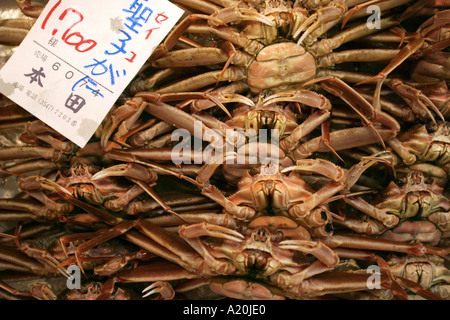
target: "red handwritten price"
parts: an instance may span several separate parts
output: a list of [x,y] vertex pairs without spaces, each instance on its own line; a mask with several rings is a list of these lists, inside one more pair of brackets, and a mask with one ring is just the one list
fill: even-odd
[[[64,42],[69,45],[74,46],[75,50],[79,52],[86,52],[92,49],[97,45],[96,41],[91,39],[87,39],[79,32],[71,32],[74,27],[83,21],[84,17],[82,13],[77,10],[73,8],[66,8],[60,15],[58,18],[59,21],[68,20],[66,17],[74,17],[75,21],[65,30],[61,37]],[[41,29],[45,30],[45,29],[50,18],[56,10],[60,5],[62,0],[59,0],[51,9],[47,15],[42,22]],[[53,37],[59,31],[56,28],[52,30]]]

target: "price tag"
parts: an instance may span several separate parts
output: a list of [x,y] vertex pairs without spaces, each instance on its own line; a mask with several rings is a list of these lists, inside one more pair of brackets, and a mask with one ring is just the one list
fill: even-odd
[[151,54],[183,14],[183,10],[165,0],[122,0],[118,1],[104,0],[87,1],[73,0],[50,0],[31,30],[13,55],[0,71],[0,91],[6,96],[79,146],[84,147],[117,99]]

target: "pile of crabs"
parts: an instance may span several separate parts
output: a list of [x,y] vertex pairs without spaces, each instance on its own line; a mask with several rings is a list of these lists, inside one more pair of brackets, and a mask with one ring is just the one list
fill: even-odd
[[[0,121],[0,132],[12,129],[21,132],[18,144],[0,146],[1,178],[16,183],[17,193],[0,199],[0,221],[9,227],[0,234],[0,297],[6,299],[446,299],[450,298],[449,257],[450,216],[449,175],[450,153],[450,95],[447,85],[450,73],[450,2],[429,0],[239,1],[174,1],[189,12],[159,45],[86,146],[81,149],[4,97]],[[19,43],[27,28],[11,22],[0,27]],[[26,1],[16,1],[24,13],[37,18],[42,9]],[[368,6],[375,5],[381,12],[379,19],[372,19]],[[52,285],[56,278],[71,286],[58,290]]]

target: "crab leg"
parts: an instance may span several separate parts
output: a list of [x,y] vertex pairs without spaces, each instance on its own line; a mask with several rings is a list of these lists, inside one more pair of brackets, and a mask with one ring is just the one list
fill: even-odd
[[250,62],[249,56],[239,51],[235,51],[231,59],[229,56],[223,49],[219,48],[207,47],[209,48],[192,48],[174,51],[170,51],[160,58],[153,62],[153,66],[160,68],[165,68],[169,67],[171,68],[188,67],[219,64],[228,61],[234,65],[245,66]]
[[44,8],[45,7],[34,5],[32,5],[31,0],[16,0],[16,2],[22,12],[23,13],[29,17],[38,18],[42,12]]
[[[115,151],[111,151],[109,155],[112,159],[134,163],[144,166],[152,168],[152,170],[157,170],[161,174],[172,175],[185,180],[196,185],[198,184],[192,179],[182,173],[183,169],[178,173],[176,169],[174,170],[168,169],[161,165],[154,163],[146,162],[141,159],[146,159],[146,155],[148,158],[155,159],[152,157],[153,153],[150,154],[150,157],[148,157],[148,150],[144,149],[139,150],[130,150],[126,152]],[[160,160],[171,160],[171,154],[167,151],[161,158],[157,158]],[[161,154],[161,149],[157,153]],[[188,172],[193,169],[188,168]],[[164,147],[163,152],[167,150]]]
[[[380,132],[381,129],[376,129],[371,121],[365,116],[366,114],[373,119],[385,125],[392,130],[395,136],[400,130],[400,125],[394,118],[385,113],[380,110],[375,109],[356,91],[340,79],[333,77],[324,77],[322,78],[317,78],[304,84],[303,86],[319,82],[323,88],[334,95],[339,97],[343,100],[363,119],[364,123],[370,127],[374,131],[382,145],[384,146],[384,140]],[[333,147],[331,141],[331,133],[330,135],[330,142],[324,145],[335,150],[340,150]]]
[[[395,118],[400,119],[406,122],[413,122],[417,120],[416,116],[409,106],[402,105],[394,102],[381,96],[379,101],[381,105],[381,109],[394,116]],[[361,90],[357,90],[360,95],[364,98],[370,103],[372,104],[374,100],[374,96],[366,91]]]
[[[321,242],[316,241],[302,240],[286,240],[281,242],[280,243],[280,248],[294,250],[306,253],[313,255],[324,265],[328,268],[334,267],[339,261],[338,256],[326,245]],[[322,267],[318,273],[320,273],[326,270]]]
[[32,294],[30,293],[23,292],[12,287],[2,281],[0,281],[0,289],[4,290],[9,293],[15,296],[21,296],[28,297],[32,297]]
[[[358,274],[342,272],[326,272],[318,275],[310,279],[307,279],[298,285],[287,289],[290,292],[294,294],[294,297],[306,297],[323,296],[323,295],[367,290],[367,284],[370,279],[370,274]],[[388,288],[390,285],[389,280],[386,276],[381,276],[381,281],[380,285],[384,288]]]
[[175,45],[179,38],[191,24],[198,20],[209,20],[214,21],[219,24],[224,24],[221,20],[211,16],[202,14],[191,14],[185,18],[172,29],[165,39],[164,42],[159,45],[154,51],[148,60],[153,61],[169,52],[171,48]]
[[[30,161],[22,162],[2,169],[6,170],[10,174],[18,174],[18,175],[39,170],[44,170],[48,171],[55,170],[61,170],[65,165],[62,163],[49,160],[32,160]],[[0,171],[0,178],[9,175]]]
[[[353,50],[349,50],[337,52],[332,52],[326,55],[319,58],[317,63],[318,67],[322,68],[326,68],[338,64],[348,62],[369,62],[386,61],[390,61],[396,57],[399,54],[400,50],[396,49],[355,49]],[[367,82],[375,80],[371,79]]]
[[106,231],[102,230],[95,236],[89,240],[85,242],[76,248],[74,254],[75,254],[75,258],[82,271],[84,272],[81,262],[80,258],[80,254],[87,251],[92,248],[111,239],[115,238],[122,235],[127,232],[132,228],[133,228],[138,224],[138,220],[133,220],[129,221],[123,221],[117,224],[112,228]]
[[344,16],[341,27],[343,28],[349,20],[352,20],[368,15],[368,12],[361,10],[372,5],[377,5],[381,11],[386,12],[388,10],[405,4],[411,2],[411,0],[397,0],[393,1],[387,0],[373,0],[371,1],[365,1],[364,3],[356,5],[349,10]]
[[410,244],[380,239],[376,239],[362,236],[352,235],[336,235],[325,238],[323,242],[332,248],[338,247],[359,249],[368,250],[373,250],[388,251],[399,252],[417,255],[430,254],[437,254],[441,256],[447,255],[449,250],[448,248],[441,248],[426,246],[422,244]]
[[56,273],[56,269],[49,269],[49,265],[44,265],[40,262],[37,261],[31,257],[20,251],[15,250],[8,248],[0,247],[0,259],[4,261],[8,262],[23,268],[27,268],[27,269],[35,274],[40,275],[47,275],[52,273]]
[[239,206],[225,197],[219,189],[212,185],[207,182],[203,188],[202,193],[222,206],[225,210],[225,211],[229,213],[238,219],[243,220],[249,220],[255,215],[256,211],[252,208],[245,206]]
[[171,68],[165,68],[167,69],[158,70],[154,72],[151,76],[145,79],[141,80],[137,79],[132,82],[129,88],[131,94],[133,95],[139,92],[148,91],[152,89],[157,83],[163,80],[178,74],[180,73],[180,70]]
[[404,47],[400,51],[396,57],[377,75],[371,78],[361,82],[356,85],[359,85],[370,82],[374,80],[382,80],[386,79],[387,75],[391,72],[409,57],[415,52],[421,48],[424,42],[424,38],[419,35],[416,39],[410,42]]
[[19,186],[22,190],[26,190],[29,195],[34,198],[38,200],[45,205],[45,206],[49,211],[53,211],[57,213],[67,213],[72,211],[74,208],[66,203],[58,203],[47,196],[41,191],[42,189],[53,190],[53,188],[48,186],[43,179],[47,179],[40,176],[31,176],[23,178],[19,181]]
[[[229,93],[221,91],[216,91],[212,92],[186,92],[166,93],[162,93],[145,92],[137,93],[136,96],[143,97],[146,101],[151,102],[164,102],[182,100],[203,99],[207,99],[214,103],[222,110],[231,118],[232,116],[226,108],[222,103],[237,102],[254,105],[253,101],[245,97],[238,94],[233,93]],[[195,108],[195,111],[200,111],[205,108]]]
[[[250,9],[234,6],[230,7],[227,7],[213,14],[212,16],[217,18],[224,23],[228,23],[230,22],[243,20],[246,21],[256,21],[266,25],[271,26],[274,24],[272,20],[264,15],[259,13],[258,11],[252,8]],[[214,23],[211,20],[210,23]]]
[[184,279],[191,279],[200,278],[197,274],[189,271],[176,264],[169,262],[159,262],[145,265],[142,265],[135,269],[130,270],[122,271],[117,274],[117,282],[125,283],[130,282],[141,282],[164,281],[168,281]]
[[56,161],[67,161],[67,156],[59,151],[52,148],[41,147],[31,146],[33,147],[23,146],[17,147],[6,147],[1,149],[0,156],[0,160],[24,159],[29,158],[42,158],[51,160]]
[[2,26],[0,26],[0,43],[2,44],[14,46],[18,46],[26,36],[30,30],[26,29],[17,28]]
[[[140,231],[159,245],[167,249],[164,251],[170,251],[169,255],[162,256],[170,261],[178,263],[179,265],[188,270],[200,270],[204,264],[203,260],[196,251],[177,235],[170,233],[164,229],[146,220],[141,220],[138,225]],[[146,247],[142,247],[152,253],[156,253]]]
[[149,128],[145,130],[141,131],[135,133],[130,136],[129,143],[134,147],[141,147],[143,146],[157,136],[171,131],[175,128],[173,126],[167,123],[162,121],[157,123]]
[[[204,124],[200,122],[195,120],[192,116],[182,111],[167,104],[160,102],[155,103],[148,103],[146,110],[149,113],[159,118],[168,123],[172,124],[178,128],[182,128],[188,130],[191,135],[196,137],[200,139],[204,138],[206,130],[208,129]],[[207,142],[219,141],[223,140],[223,136],[219,135],[214,131],[208,130],[212,132],[211,135],[205,135],[211,138]],[[197,123],[201,126],[201,130],[195,130],[195,124]]]
[[[364,23],[345,30],[339,33],[333,37],[324,39],[312,46],[312,48],[318,56],[322,56],[333,51],[335,49],[339,47],[343,44],[352,41],[361,37],[365,35],[369,35],[375,33],[379,31],[379,29],[370,29],[366,23]],[[399,24],[399,20],[395,17],[391,16],[390,17],[379,19],[380,29],[390,28]]]
[[56,183],[50,180],[40,177],[39,180],[49,187],[54,187],[53,191],[59,194],[62,198],[66,200],[70,203],[85,210],[87,212],[92,214],[99,219],[110,225],[115,225],[121,222],[123,219],[117,217],[105,211],[99,209],[91,205],[72,196],[69,191],[62,187]]
[[221,82],[228,81],[235,81],[244,80],[245,76],[244,72],[241,68],[232,66],[224,71],[220,70],[207,72],[175,83],[164,87],[155,92],[162,93],[195,91],[204,87],[215,84],[220,80]]
[[308,134],[320,124],[322,124],[330,115],[331,105],[328,99],[323,96],[312,91],[304,90],[298,90],[296,91],[291,91],[281,92],[268,97],[263,100],[263,104],[267,105],[281,101],[289,101],[302,103],[321,110],[321,112],[316,112],[299,126],[293,130],[289,136],[280,141],[281,148],[285,151],[292,151],[296,146],[302,137]]
[[350,188],[355,184],[364,171],[377,161],[374,159],[361,161],[360,163],[355,165],[346,172],[343,169],[332,163],[322,159],[307,159],[303,160],[298,160],[296,166],[286,168],[282,170],[283,173],[295,170],[305,172],[316,172],[333,180],[328,183],[316,192],[312,194],[300,204],[295,204],[292,208],[288,209],[290,213],[299,218],[311,212],[315,208],[327,200],[329,200],[331,196],[342,190]]
[[119,132],[115,135],[119,138],[131,129],[131,126],[135,123],[137,119],[144,110],[146,106],[146,102],[141,98],[135,97],[113,111],[108,117],[101,134],[101,145],[104,149],[108,141],[113,132],[120,123],[121,125]]
[[377,220],[381,222],[385,227],[390,228],[398,224],[399,219],[396,215],[386,213],[385,211],[377,208],[371,205],[361,198],[356,198],[352,197],[350,198],[344,197],[344,201],[353,207],[361,211]]
[[293,35],[294,40],[299,36],[301,32],[305,31],[296,44],[301,45],[303,41],[308,35],[312,34],[315,39],[332,27],[337,23],[338,23],[346,9],[346,7],[337,3],[336,5],[322,8],[316,10],[314,14],[313,14],[300,25]]
[[430,119],[436,124],[434,117],[427,107],[428,107],[433,111],[444,121],[446,120],[440,111],[429,98],[420,91],[410,86],[405,84],[398,79],[393,79],[388,82],[389,87],[392,89],[405,100],[412,109],[414,114],[418,115],[421,119]]
[[[188,16],[175,27],[168,35],[163,43],[158,46],[149,59],[153,61],[167,53],[175,44],[178,38],[197,20],[206,20],[212,33],[213,30],[221,30],[225,29],[228,34],[237,34],[225,25],[227,23],[236,20],[242,20],[257,21],[270,26],[274,25],[272,21],[264,15],[257,12],[256,10],[236,7],[230,7],[221,10],[209,16],[201,14],[192,14]],[[240,38],[246,38],[244,35]],[[246,45],[241,47],[246,48]],[[246,41],[250,41],[247,38]]]
[[[0,199],[0,208],[4,210],[12,210],[16,211],[16,210],[21,212],[27,216],[30,212],[38,217],[46,217],[51,216],[52,213],[43,205],[35,200],[27,199]],[[9,213],[15,215],[15,213]]]

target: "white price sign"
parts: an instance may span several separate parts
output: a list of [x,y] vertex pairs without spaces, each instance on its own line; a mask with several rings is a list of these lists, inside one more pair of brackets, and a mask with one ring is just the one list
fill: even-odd
[[0,91],[6,96],[79,146],[84,147],[117,99],[154,50],[185,12],[166,0],[99,0],[91,1],[69,0],[50,0],[25,39],[0,71]]

